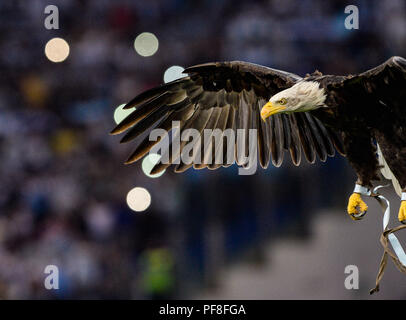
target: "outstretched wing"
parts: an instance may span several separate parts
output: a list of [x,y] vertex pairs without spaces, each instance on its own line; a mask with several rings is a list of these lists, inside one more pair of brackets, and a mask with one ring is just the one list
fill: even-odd
[[404,118],[405,113],[404,111],[406,107],[406,59],[398,56],[394,56],[382,64],[355,77],[357,79],[361,80],[365,88],[372,97],[378,101],[391,107],[402,111],[401,113]]
[[328,84],[329,89],[338,90],[343,90],[340,92],[346,92],[350,95],[366,93],[366,98],[373,103],[380,103],[381,105],[390,107],[392,112],[399,112],[399,114],[404,120],[406,104],[406,59],[398,56],[393,56],[382,64],[365,72],[353,76],[341,77],[332,77],[333,81]]
[[[235,161],[240,165],[247,165],[249,157],[248,129],[257,129],[258,154],[261,166],[266,168],[271,160],[275,166],[280,166],[283,160],[284,151],[289,150],[293,163],[299,166],[301,159],[301,147],[309,163],[314,163],[317,154],[322,162],[329,156],[333,156],[336,139],[333,133],[328,131],[320,121],[309,113],[280,114],[269,117],[265,123],[260,117],[260,110],[272,95],[291,86],[301,79],[298,75],[253,64],[235,61],[236,62],[221,62],[198,65],[185,70],[188,76],[141,93],[126,105],[124,109],[137,108],[110,133],[115,134],[128,130],[120,142],[133,140],[145,132],[157,128],[169,131],[173,121],[179,121],[180,129],[177,134],[181,134],[185,129],[194,128],[200,133],[202,163],[196,161],[186,164],[178,159],[188,141],[182,141],[178,150],[173,150],[172,145],[165,151],[167,163],[159,163],[153,168],[152,173],[160,172],[178,160],[175,172],[181,172],[193,166],[198,169],[207,167],[211,169],[231,165],[227,158],[227,143],[223,145],[223,161],[215,161],[220,163],[206,163],[208,158],[204,151],[217,152],[211,136],[206,142],[203,133],[204,129],[220,129],[223,133],[228,129],[234,130],[241,129],[247,132],[245,142],[241,145],[235,144]],[[150,142],[148,134],[128,159],[126,163],[132,163],[143,157],[160,139]],[[210,147],[203,149],[208,142]]]

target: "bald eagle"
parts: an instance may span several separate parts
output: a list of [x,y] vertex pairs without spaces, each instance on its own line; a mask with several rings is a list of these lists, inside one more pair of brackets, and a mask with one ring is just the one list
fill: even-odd
[[[343,76],[323,75],[317,71],[303,78],[295,74],[245,62],[238,61],[207,63],[187,68],[184,72],[187,76],[141,93],[128,103],[123,109],[136,109],[112,130],[111,134],[118,134],[127,131],[121,142],[127,142],[155,128],[170,130],[172,121],[179,121],[180,132],[190,128],[196,129],[203,139],[203,129],[238,130],[256,129],[258,149],[254,151],[262,167],[267,168],[270,162],[277,167],[281,165],[285,151],[289,151],[293,165],[299,165],[303,154],[309,163],[314,163],[317,157],[324,162],[328,156],[334,156],[336,150],[347,158],[357,175],[356,186],[349,200],[347,211],[353,219],[360,219],[368,208],[360,196],[369,192],[373,180],[379,180],[379,170],[392,181],[402,200],[398,218],[402,222],[406,222],[406,58],[392,57],[381,65],[360,74]],[[157,163],[151,173],[157,173],[165,169],[179,159],[174,172],[183,172],[192,166],[196,169],[208,168],[213,169],[231,164],[225,161],[218,163],[183,162],[178,158],[187,142],[181,142],[179,153],[172,153],[170,146],[165,152],[169,153],[169,161]],[[127,160],[127,164],[137,161],[149,152],[160,140],[152,141],[146,136]],[[247,165],[236,157],[237,165]],[[225,152],[228,145],[222,145]]]

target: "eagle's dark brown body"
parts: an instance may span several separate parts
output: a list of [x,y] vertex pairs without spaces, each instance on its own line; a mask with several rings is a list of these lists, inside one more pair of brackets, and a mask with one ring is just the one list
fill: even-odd
[[[400,57],[393,57],[380,66],[358,75],[348,76],[321,75],[318,73],[302,78],[294,74],[243,62],[221,62],[204,64],[185,69],[189,76],[142,93],[129,102],[125,108],[137,108],[113,130],[111,134],[117,134],[129,129],[121,142],[128,142],[154,127],[169,130],[173,120],[179,121],[182,129],[194,128],[201,133],[205,129],[258,129],[258,149],[259,161],[262,167],[267,167],[270,161],[276,166],[281,165],[286,149],[290,154],[294,164],[299,165],[302,155],[312,164],[317,156],[322,162],[329,156],[333,156],[335,149],[346,156],[356,171],[359,181],[364,185],[370,185],[372,180],[378,178],[378,165],[375,142],[378,142],[388,165],[401,184],[402,188],[406,188],[406,116],[404,111],[406,107],[406,60]],[[275,114],[263,122],[260,118],[261,107],[275,94],[292,86],[299,81],[316,81],[326,90],[326,106],[312,111],[287,114]],[[146,136],[126,162],[131,163],[143,157],[157,142],[151,141]],[[230,164],[194,163],[186,164],[181,162],[174,169],[179,173],[191,167],[215,169]],[[179,155],[171,154],[171,147],[166,152],[170,154],[168,163],[157,163],[152,172],[158,172],[168,167]]]
[[356,171],[361,185],[371,185],[371,181],[378,179],[378,162],[376,154],[376,142],[380,145],[384,157],[395,176],[399,181],[402,188],[406,188],[406,70],[406,60],[398,57],[393,57],[380,66],[357,76],[342,77],[342,81],[348,85],[337,86],[337,76],[331,76],[321,77],[314,79],[327,89],[328,95],[326,103],[331,109],[320,109],[312,112],[325,124],[342,133],[343,142],[348,160]]

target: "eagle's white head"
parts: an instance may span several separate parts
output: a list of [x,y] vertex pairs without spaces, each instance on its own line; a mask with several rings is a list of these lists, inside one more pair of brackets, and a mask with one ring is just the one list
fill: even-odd
[[264,105],[261,111],[261,118],[265,121],[270,116],[274,114],[281,113],[301,112],[313,110],[325,106],[324,104],[326,96],[324,88],[320,88],[319,83],[315,81],[307,81],[303,80],[295,84],[295,85],[272,96],[268,103]]

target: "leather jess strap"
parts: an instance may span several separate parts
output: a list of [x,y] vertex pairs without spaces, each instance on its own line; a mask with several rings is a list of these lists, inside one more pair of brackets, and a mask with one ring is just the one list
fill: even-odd
[[[376,280],[376,286],[370,290],[370,294],[372,294],[379,291],[379,285],[384,273],[387,264],[388,256],[390,257],[395,265],[399,271],[406,274],[406,255],[398,239],[394,233],[402,229],[406,228],[406,225],[402,225],[392,228],[387,228],[390,220],[390,202],[383,196],[378,193],[378,190],[384,186],[380,185],[375,188],[372,192],[372,196],[377,200],[381,207],[383,212],[383,231],[381,235],[380,240],[384,250],[380,263]],[[389,242],[394,250],[392,251],[390,247]],[[403,199],[403,193],[402,195],[402,201]]]

